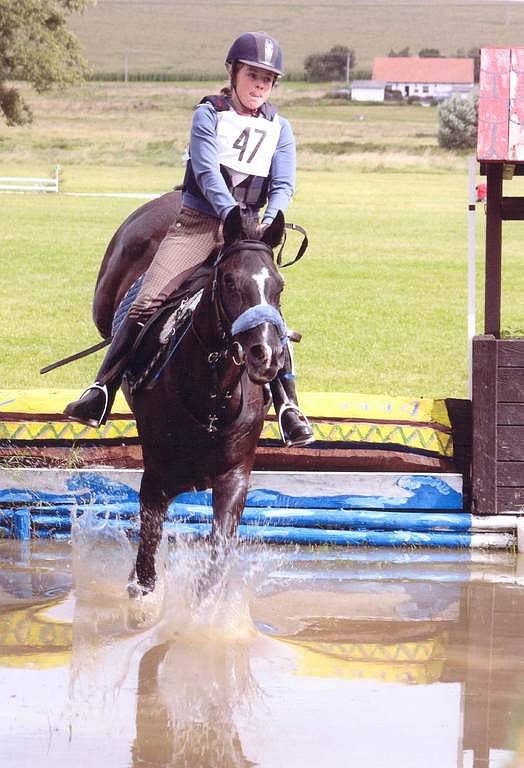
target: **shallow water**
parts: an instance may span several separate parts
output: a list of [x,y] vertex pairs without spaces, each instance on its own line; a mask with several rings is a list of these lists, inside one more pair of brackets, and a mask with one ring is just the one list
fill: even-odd
[[524,562],[512,554],[356,549],[241,548],[231,559],[223,580],[204,600],[195,598],[195,582],[207,559],[204,546],[164,547],[159,560],[165,597],[152,605],[127,598],[126,584],[135,549],[123,535],[105,530],[75,530],[74,543],[0,541],[0,738],[3,768],[93,766],[164,768],[317,766],[474,768],[524,767]]

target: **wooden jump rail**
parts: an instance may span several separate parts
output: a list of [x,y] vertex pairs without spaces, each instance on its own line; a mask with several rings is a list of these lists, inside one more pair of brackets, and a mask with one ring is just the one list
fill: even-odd
[[58,193],[60,180],[60,166],[56,166],[54,174],[51,178],[33,177],[0,177],[0,191],[11,192],[45,192]]
[[504,220],[524,220],[524,197],[506,197],[503,193],[503,182],[524,173],[524,48],[488,48],[481,50],[481,66],[479,92],[479,122],[477,155],[482,173],[487,179],[485,261],[485,320],[484,335],[473,338],[473,380],[472,403],[473,427],[472,472],[472,512],[481,515],[524,511],[524,338],[501,339],[502,225]]

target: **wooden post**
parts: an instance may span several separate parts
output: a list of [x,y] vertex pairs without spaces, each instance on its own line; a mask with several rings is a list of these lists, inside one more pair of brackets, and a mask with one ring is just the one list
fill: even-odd
[[497,399],[497,352],[496,341],[493,336],[477,336],[473,341],[473,410],[472,481],[472,513],[477,514],[492,514],[496,513],[497,499],[496,474],[497,464],[496,445],[497,423],[496,403]]
[[496,338],[500,338],[501,308],[501,260],[502,238],[502,217],[503,163],[492,163],[487,166],[487,191],[486,224],[485,282],[485,334],[492,335]]
[[524,507],[524,338],[501,339],[502,220],[524,220],[524,197],[507,198],[502,195],[505,170],[516,176],[524,175],[524,48],[482,48],[479,90],[479,111],[477,157],[487,178],[485,285],[485,334],[473,340],[473,377],[472,410],[473,414],[472,509],[478,514],[499,514],[522,511]]

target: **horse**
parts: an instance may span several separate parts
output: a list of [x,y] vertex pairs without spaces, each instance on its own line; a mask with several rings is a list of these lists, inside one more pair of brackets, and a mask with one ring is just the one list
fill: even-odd
[[[144,467],[140,490],[140,530],[134,577],[138,594],[146,595],[154,590],[157,579],[155,556],[160,543],[165,516],[169,503],[182,491],[212,489],[213,520],[210,537],[212,563],[225,555],[234,539],[244,506],[258,441],[271,400],[267,385],[277,374],[283,363],[287,331],[278,306],[284,282],[274,263],[273,250],[284,236],[285,221],[281,211],[261,236],[250,232],[237,209],[224,223],[224,245],[216,258],[186,330],[178,341],[175,353],[167,358],[154,386],[132,387],[133,371],[137,372],[154,356],[158,346],[158,325],[153,322],[151,332],[145,334],[131,366],[131,377],[124,377],[123,391],[136,420]],[[128,258],[126,270],[121,246],[135,237],[141,209],[124,223],[109,245],[101,267],[94,300],[94,315],[99,329],[107,333],[109,322],[121,297],[150,257],[143,254],[153,248],[156,236],[150,234],[161,230],[161,214],[151,223],[151,207],[145,213],[148,236],[137,240],[137,259]]]

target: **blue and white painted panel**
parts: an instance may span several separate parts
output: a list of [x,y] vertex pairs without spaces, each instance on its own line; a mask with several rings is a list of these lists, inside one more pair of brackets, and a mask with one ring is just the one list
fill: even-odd
[[[330,509],[462,510],[462,478],[459,474],[324,472],[252,472],[248,506],[269,507],[302,507]],[[75,501],[79,503],[111,503],[137,500],[142,472],[137,470],[101,470],[1,469],[0,474],[0,502],[13,501],[27,502],[36,501]],[[210,492],[181,494],[179,499],[187,503],[210,504]]]

